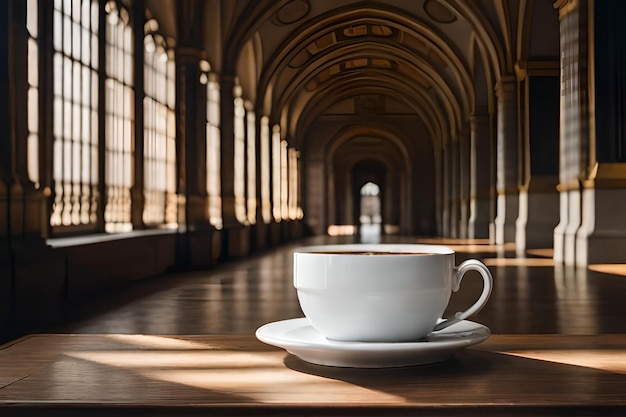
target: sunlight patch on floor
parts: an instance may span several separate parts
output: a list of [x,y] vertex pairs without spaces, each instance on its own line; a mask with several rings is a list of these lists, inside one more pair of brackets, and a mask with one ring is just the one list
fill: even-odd
[[513,252],[516,250],[514,241],[509,243],[498,245],[493,244],[479,245],[469,244],[465,245],[451,244],[446,244],[446,246],[453,250],[457,252],[466,253],[494,253],[503,256],[507,252]]
[[489,239],[465,239],[443,238],[417,238],[417,243],[425,244],[456,245],[489,245],[490,243]]
[[189,386],[212,391],[221,391],[245,396],[264,403],[300,403],[304,404],[338,402],[356,402],[366,404],[382,404],[405,401],[403,397],[378,390],[302,372],[295,372],[288,368],[281,362],[276,362],[274,366],[261,368],[255,367],[233,370],[225,368],[186,369],[168,370],[157,369],[142,371],[142,375],[152,379]]
[[137,334],[111,334],[104,337],[139,347],[154,349],[182,350],[197,349],[207,349],[211,347],[203,343],[188,340],[184,340],[173,337]]
[[223,351],[218,346],[217,350],[193,351],[170,350],[110,350],[68,351],[63,354],[69,357],[123,369],[127,369],[153,380],[184,385],[214,392],[225,392],[242,395],[265,403],[323,403],[343,401],[364,402],[370,404],[382,404],[403,401],[402,397],[382,391],[302,372],[295,372],[284,365],[284,351],[267,352]]
[[562,364],[578,366],[606,371],[622,374],[626,374],[626,350],[622,349],[556,349],[554,350],[528,350],[508,352],[499,352],[505,354],[525,358]]
[[537,258],[487,258],[482,260],[484,264],[488,266],[503,267],[523,266],[528,267],[553,267],[554,263],[553,259]]
[[223,368],[234,369],[254,367],[263,367],[272,366],[285,356],[281,351],[274,354],[259,355],[253,352],[227,352],[219,350],[197,350],[185,351],[175,350],[171,351],[163,350],[98,350],[96,351],[74,351],[64,353],[70,357],[90,361],[110,366],[138,369],[148,368],[167,369],[186,369]]
[[553,258],[554,254],[554,249],[550,248],[545,248],[543,249],[527,249],[526,252],[529,256],[530,255],[542,257],[549,258]]
[[609,274],[626,276],[626,264],[593,264],[588,266],[589,270],[597,272]]

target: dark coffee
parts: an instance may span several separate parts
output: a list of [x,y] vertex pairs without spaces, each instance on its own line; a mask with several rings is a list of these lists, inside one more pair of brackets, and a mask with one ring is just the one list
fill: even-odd
[[367,256],[386,255],[429,255],[434,253],[428,252],[404,252],[382,251],[315,251],[313,252],[306,252],[304,253],[317,254],[345,255],[363,255]]

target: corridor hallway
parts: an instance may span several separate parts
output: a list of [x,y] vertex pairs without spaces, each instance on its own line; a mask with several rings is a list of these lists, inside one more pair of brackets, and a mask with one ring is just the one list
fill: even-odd
[[[55,327],[31,329],[36,332],[107,334],[112,333],[162,335],[253,335],[256,329],[266,323],[302,316],[292,281],[292,250],[300,246],[325,243],[353,243],[356,237],[317,236],[285,244],[254,255],[220,265],[208,270],[176,273],[138,282],[121,291],[103,296],[97,301],[70,312],[71,320]],[[482,260],[494,275],[494,289],[487,306],[471,319],[489,327],[493,334],[571,334],[580,335],[626,333],[624,294],[626,294],[626,265],[592,265],[588,268],[570,268],[554,263],[548,251],[529,251],[526,257],[517,257],[513,245],[491,245],[487,240],[435,239],[389,236],[382,241],[409,243],[415,242],[445,244],[457,251],[456,264],[471,256]],[[453,294],[447,314],[462,309],[478,297],[483,280],[471,271],[464,280],[459,292]]]
[[[289,251],[301,238],[373,228],[388,236],[434,236],[449,239],[481,239],[478,246],[466,245],[469,240],[442,240],[487,260],[496,275],[496,290],[488,308],[478,316],[497,332],[607,332],[621,326],[618,295],[624,275],[599,273],[626,262],[626,88],[626,27],[622,24],[626,3],[621,0],[496,1],[424,0],[408,1],[300,0],[0,0],[0,89],[0,116],[5,133],[0,136],[0,341],[34,330],[40,331],[77,314],[76,305],[92,306],[93,298],[112,288],[134,286],[112,305],[112,311],[75,327],[82,331],[251,333],[259,324],[300,314],[290,283]],[[472,298],[471,287],[453,301],[460,304]],[[164,276],[172,271],[210,271]],[[528,254],[529,261],[515,259],[514,253]]]
[[[570,415],[573,408],[614,407],[602,415],[626,415],[626,82],[626,0],[615,0],[0,0],[0,293],[0,415],[119,415],[204,415],[226,405],[245,414],[259,404],[266,415],[282,414],[295,402],[305,409],[312,401],[336,407],[318,415],[353,406],[352,415],[360,415],[363,402],[389,405],[397,413],[429,406],[450,416],[490,414],[496,405],[505,416]],[[303,316],[292,283],[292,251],[302,245],[353,241],[356,230],[369,242],[376,230],[389,241],[442,243],[458,250],[457,265],[470,256],[484,261],[494,274],[494,291],[484,310],[471,319],[491,329],[492,337],[432,371],[415,369],[381,378],[313,378],[290,368],[292,356],[255,338],[255,330],[264,324]],[[482,279],[469,274],[450,302],[448,316],[476,300]],[[507,354],[522,349],[564,353],[586,364],[517,359]],[[113,407],[89,413],[86,407]]]

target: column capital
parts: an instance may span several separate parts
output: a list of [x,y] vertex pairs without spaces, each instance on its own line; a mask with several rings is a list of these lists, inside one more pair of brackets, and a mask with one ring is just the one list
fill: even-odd
[[514,65],[516,77],[518,81],[521,81],[527,78],[528,74],[528,68],[527,61],[523,60],[518,60]]
[[501,98],[505,97],[507,95],[516,92],[517,82],[515,75],[506,75],[498,79],[495,85],[495,89],[496,97]]
[[478,112],[471,113],[468,118],[471,127],[478,123],[482,121],[487,121],[490,115],[486,112],[476,111]]
[[559,18],[563,18],[570,14],[573,10],[578,10],[580,6],[580,0],[556,0],[552,6],[559,11]]
[[200,60],[206,59],[206,53],[203,49],[193,47],[185,46],[175,46],[176,63],[184,65],[198,65]]
[[236,83],[237,78],[235,75],[225,74],[221,74],[219,80],[221,85],[229,84],[234,86]]

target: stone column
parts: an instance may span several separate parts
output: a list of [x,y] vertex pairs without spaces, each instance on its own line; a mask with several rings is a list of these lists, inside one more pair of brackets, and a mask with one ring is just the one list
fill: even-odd
[[327,230],[327,226],[331,223],[330,211],[334,204],[334,190],[328,190],[326,184],[331,185],[332,181],[326,178],[324,159],[310,158],[305,151],[303,154],[306,159],[304,176],[307,187],[303,190],[304,194],[303,209],[305,214],[304,219],[307,226],[314,234],[319,235],[325,234]]
[[221,180],[223,232],[223,256],[233,258],[244,256],[250,252],[250,237],[249,228],[239,223],[236,215],[235,204],[235,132],[234,128],[235,112],[234,97],[235,77],[230,75],[222,75],[220,85],[220,118],[221,140]]
[[[15,303],[12,295],[14,284],[14,267],[12,261],[11,238],[11,226],[9,222],[11,209],[9,195],[11,186],[13,142],[6,133],[12,131],[14,123],[10,116],[13,104],[9,94],[1,94],[0,99],[0,124],[5,127],[5,133],[0,141],[0,335],[10,336],[13,332],[12,323],[14,317]],[[10,35],[9,31],[10,13],[9,2],[1,2],[0,7],[0,44],[6,47],[9,43]],[[10,57],[8,53],[9,48],[3,47],[0,57],[0,90],[5,91],[10,91],[9,70]]]
[[348,225],[351,218],[351,212],[349,218],[346,209],[348,202],[348,196],[352,191],[351,184],[348,183],[348,172],[345,166],[337,165],[333,169],[334,178],[333,182],[335,203],[334,205],[335,219],[335,224],[342,225]]
[[[0,80],[6,93],[2,95],[2,117],[6,119],[3,125],[7,127],[4,133],[0,161],[2,167],[5,195],[1,197],[0,207],[4,206],[8,209],[6,219],[10,219],[9,226],[0,230],[0,235],[9,232],[12,244],[20,244],[24,239],[40,241],[43,245],[42,236],[47,235],[46,223],[43,223],[44,195],[49,194],[50,190],[44,187],[42,183],[35,184],[29,175],[28,158],[29,147],[28,108],[28,73],[23,69],[28,68],[28,33],[26,27],[26,2],[8,1],[1,6],[7,10],[0,10],[7,20],[2,28],[2,40],[7,47],[3,50],[4,56],[0,56],[2,72],[7,78]],[[42,170],[39,166],[40,176],[43,176]],[[5,221],[0,219],[0,224]]]
[[468,175],[470,171],[470,143],[469,132],[463,131],[460,136],[459,143],[459,230],[459,237],[465,239],[469,238],[470,198],[470,175]]
[[[414,174],[410,172],[415,168],[410,166],[409,165],[403,175],[401,172],[399,180],[400,182],[399,187],[400,195],[399,204],[399,212],[400,234],[410,234],[414,232],[416,222],[413,214],[414,210],[414,201],[412,197],[413,183]],[[390,179],[391,175],[388,171],[386,177]],[[391,188],[387,188],[388,191]]]
[[442,235],[445,237],[452,237],[451,220],[451,190],[452,186],[451,163],[451,153],[450,144],[442,149],[442,163],[443,167],[442,174]]
[[[382,210],[381,229],[381,233],[384,234],[386,225],[394,225],[401,221],[397,218],[396,213],[402,213],[405,206],[402,205],[402,196],[398,199],[394,199],[394,191],[395,193],[394,184],[393,173],[387,171],[385,178],[385,183],[383,187],[381,187],[381,193],[384,200],[381,201]],[[402,178],[400,178],[400,182],[402,182]],[[401,187],[398,191],[403,189]]]
[[235,214],[234,153],[234,96],[233,89],[235,85],[235,76],[222,75],[220,82],[220,121],[221,141],[220,145],[221,153],[221,158],[220,162],[221,172],[222,214],[224,227],[226,228],[234,226],[238,224]]
[[553,248],[553,230],[559,221],[559,196],[557,191],[559,158],[559,83],[557,62],[549,68],[544,61],[537,65],[531,62],[518,63],[518,78],[520,82],[523,105],[521,109],[522,153],[522,185],[520,191],[519,214],[516,224],[516,248],[518,253],[523,254],[527,248]]
[[[145,183],[144,160],[144,131],[145,127],[144,112],[145,87],[144,72],[145,51],[144,36],[134,36],[133,43],[134,51],[133,55],[134,73],[134,128],[134,162],[133,183],[131,189],[132,196],[131,219],[134,228],[143,228],[143,213],[145,204],[144,187]],[[132,8],[133,18],[132,22],[134,33],[143,33],[145,21],[145,0],[137,0],[132,3]]]
[[576,234],[582,220],[580,178],[588,159],[589,140],[588,123],[589,114],[587,90],[587,42],[586,3],[573,0],[559,0],[554,5],[559,9],[561,58],[560,65],[561,82],[560,117],[560,162],[559,166],[560,222],[554,230],[554,260],[569,265],[575,265],[576,249]]
[[[433,229],[436,233],[437,236],[444,236],[443,218],[444,206],[443,202],[444,200],[443,196],[444,182],[443,173],[444,161],[443,163],[444,155],[443,148],[436,148],[434,154],[434,165],[435,169],[434,172],[435,180],[434,189],[435,193],[434,216],[435,226]],[[408,195],[410,196],[411,201],[415,201],[415,189],[411,189]],[[415,168],[409,165],[408,170],[415,170]]]
[[[51,126],[51,118],[46,118],[47,112],[39,109],[35,143],[29,140],[29,81],[27,68],[35,63],[29,62],[27,19],[27,2],[16,0],[0,2],[0,67],[0,124],[4,127],[0,144],[0,339],[7,336],[15,337],[21,326],[33,323],[39,325],[61,319],[63,312],[63,304],[66,292],[65,257],[47,247],[49,218],[45,203],[50,194],[51,164],[42,164],[46,134],[51,135],[51,130],[44,131],[43,126]],[[41,104],[40,98],[53,89],[50,84],[42,82],[50,72],[39,72],[37,101]],[[35,153],[38,162],[35,175],[28,163],[29,152]],[[38,36],[43,40],[42,31],[52,22],[39,18]],[[44,2],[39,16],[45,16],[51,4]],[[39,57],[45,54],[48,49],[40,49]],[[28,148],[36,144],[34,149]]]
[[[583,148],[582,152],[589,155],[587,161],[583,160],[582,203],[583,221],[576,235],[575,264],[582,267],[596,263],[623,263],[626,258],[626,133],[626,86],[623,81],[626,77],[626,32],[623,27],[623,17],[626,12],[626,3],[616,1],[597,1],[591,3],[595,8],[587,14],[595,19],[588,22],[590,30],[584,32],[593,34],[588,43],[589,51],[589,73],[595,76],[589,79],[590,102],[595,105],[595,111],[591,112],[588,148]],[[585,22],[585,8],[580,7],[581,22]],[[578,26],[587,29],[582,24]]]
[[212,253],[214,227],[210,223],[208,212],[208,199],[206,183],[207,170],[206,161],[206,108],[207,104],[206,85],[199,80],[202,74],[200,70],[203,54],[201,50],[190,47],[179,46],[176,51],[177,83],[177,140],[178,192],[181,197],[179,207],[179,225],[184,233],[179,234],[177,257],[178,266],[184,268],[209,266],[212,262],[214,257]]
[[344,184],[344,188],[345,204],[341,204],[341,209],[343,213],[344,224],[353,226],[356,228],[359,222],[354,215],[355,204],[361,200],[359,198],[355,203],[355,184],[354,186],[352,171],[347,169],[344,174],[345,176]]
[[[262,121],[264,117],[261,109],[257,108],[255,110],[255,146],[256,152],[255,157],[256,177],[255,175],[256,210],[255,241],[253,243],[255,250],[262,250],[267,246],[268,240],[268,228],[263,217],[263,208],[262,187],[263,187],[261,175],[263,161],[261,149],[262,149]],[[269,135],[269,125],[265,125],[267,130],[265,134]]]
[[185,147],[179,151],[184,153],[185,169],[180,173],[186,181],[184,185],[189,205],[188,213],[191,217],[190,222],[208,222],[206,207],[206,108],[207,104],[206,85],[200,82],[200,73],[199,69],[203,51],[189,48],[178,48],[176,52],[176,60],[178,76],[179,100],[177,104],[179,117],[178,134],[178,140]]
[[325,225],[325,229],[326,228],[331,225],[337,225],[339,222],[339,217],[336,209],[337,205],[336,190],[335,184],[336,178],[332,164],[327,164],[321,161],[322,172],[322,176],[324,172],[324,167],[326,170],[326,174],[324,178],[326,185],[326,189],[327,201],[326,205],[327,221]]
[[489,238],[489,228],[491,208],[491,201],[490,182],[491,178],[490,117],[486,112],[471,114],[470,121],[470,167],[469,171],[470,191],[470,214],[468,230],[468,238],[472,239],[481,238]]
[[501,244],[515,241],[515,222],[517,218],[519,206],[518,171],[518,124],[517,101],[517,83],[513,77],[500,79],[496,88],[497,102],[497,171],[496,175],[497,203],[497,212],[495,220],[495,244]]
[[448,173],[451,182],[450,187],[450,236],[454,238],[459,238],[460,208],[460,177],[459,166],[460,162],[459,153],[459,145],[458,138],[454,138],[450,145],[451,154],[450,155],[450,164]]
[[207,64],[203,62],[204,54],[201,43],[202,21],[204,2],[197,0],[182,0],[177,3],[177,23],[179,28],[176,49],[176,72],[177,88],[176,101],[177,123],[177,155],[179,206],[179,226],[183,233],[179,233],[177,252],[177,262],[179,267],[187,268],[208,266],[213,261],[212,248],[212,235],[213,231],[208,214],[208,199],[206,187],[206,109],[207,101],[206,90]]

